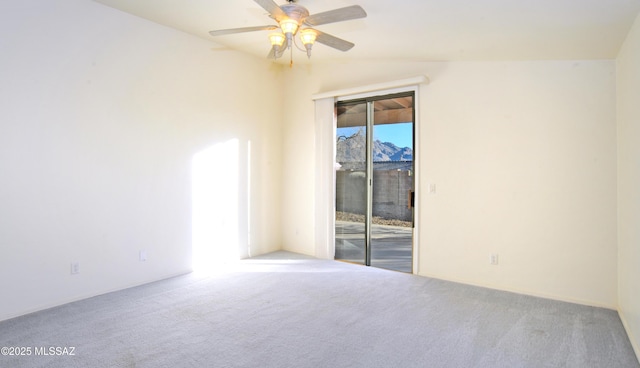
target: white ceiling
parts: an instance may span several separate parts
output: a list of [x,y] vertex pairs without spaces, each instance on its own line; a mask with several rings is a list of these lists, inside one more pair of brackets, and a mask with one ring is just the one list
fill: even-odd
[[[338,51],[321,44],[314,45],[312,62],[335,62],[359,60],[400,60],[423,61],[464,60],[614,59],[640,9],[640,0],[342,0],[299,0],[298,4],[304,6],[312,14],[352,5],[361,5],[368,14],[367,18],[317,26],[319,30],[355,43],[355,47],[347,52]],[[276,24],[254,0],[94,0],[101,3],[150,20],[212,41],[213,49],[233,49],[265,57],[270,47],[266,31],[213,37],[208,34],[209,30]],[[303,63],[306,58],[303,52],[294,50],[294,61]],[[286,0],[275,0],[280,6]]]

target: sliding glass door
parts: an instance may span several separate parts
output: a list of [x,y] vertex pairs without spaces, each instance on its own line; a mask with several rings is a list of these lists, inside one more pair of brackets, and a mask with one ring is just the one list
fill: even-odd
[[338,108],[338,120],[336,134],[336,222],[335,258],[352,262],[365,264],[366,252],[366,215],[368,210],[367,187],[367,113],[367,101],[357,101],[349,103],[339,103]]
[[340,101],[337,106],[336,157],[336,220],[335,259],[411,273],[413,261],[413,213],[414,169],[413,165],[414,145],[414,96],[412,92],[351,101]]

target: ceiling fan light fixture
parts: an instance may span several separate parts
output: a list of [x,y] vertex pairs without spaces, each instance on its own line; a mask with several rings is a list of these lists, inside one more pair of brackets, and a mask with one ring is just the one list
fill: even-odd
[[283,46],[286,38],[284,34],[278,32],[274,32],[269,35],[269,40],[270,38],[271,45],[278,48]]
[[317,36],[317,32],[312,29],[308,28],[300,31],[300,37],[302,42],[305,46],[309,44],[313,45],[313,43],[315,43]]
[[289,34],[294,35],[297,31],[299,24],[296,20],[292,19],[285,19],[279,22],[279,24],[284,34]]
[[300,31],[300,37],[303,44],[306,50],[306,52],[309,59],[311,56],[311,51],[312,47],[316,40],[317,36],[317,32],[312,29],[308,28]]

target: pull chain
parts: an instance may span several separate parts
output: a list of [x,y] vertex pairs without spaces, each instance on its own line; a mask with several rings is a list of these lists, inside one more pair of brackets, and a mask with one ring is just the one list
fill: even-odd
[[292,68],[293,64],[292,56],[293,54],[293,47],[290,47],[290,69]]

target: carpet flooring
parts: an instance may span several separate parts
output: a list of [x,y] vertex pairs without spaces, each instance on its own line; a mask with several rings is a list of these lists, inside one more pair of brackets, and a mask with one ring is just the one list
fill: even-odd
[[0,367],[580,367],[640,367],[616,311],[481,288],[396,272],[333,261],[319,260],[284,252],[243,261],[209,275],[190,274],[100,296],[0,322],[0,347],[10,347],[14,355],[0,355]]

